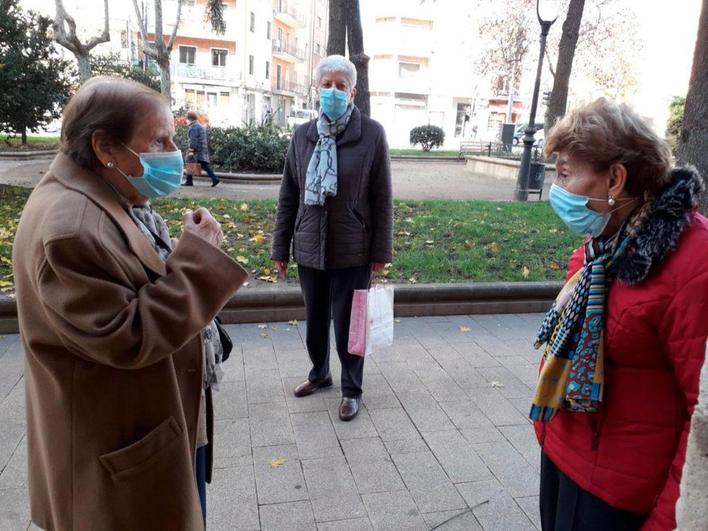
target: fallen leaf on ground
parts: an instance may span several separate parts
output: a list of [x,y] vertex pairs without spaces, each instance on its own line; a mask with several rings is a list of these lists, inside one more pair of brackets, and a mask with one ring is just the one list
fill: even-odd
[[557,261],[553,260],[549,263],[549,268],[553,270],[560,270],[560,266]]
[[278,459],[272,459],[270,463],[272,468],[278,468],[285,464],[288,460],[284,458],[280,458]]
[[524,278],[528,278],[530,273],[530,270],[525,265],[522,271],[522,277]]
[[268,336],[268,334],[266,333],[261,333],[261,337],[263,338],[267,338]]
[[401,321],[401,319],[397,319],[399,318],[395,319],[394,320],[395,323],[400,323]]
[[467,333],[471,331],[471,328],[464,326],[460,325],[459,328],[460,331],[464,333]]
[[488,247],[489,251],[493,253],[498,253],[499,251],[499,247],[497,243],[496,242],[492,242]]
[[246,203],[242,203],[240,206],[240,210],[244,212],[245,212],[249,210],[249,205]]
[[491,380],[490,385],[492,388],[503,388],[504,386],[501,382],[497,381],[492,381]]
[[291,320],[287,322],[289,323],[288,324],[292,326],[297,326],[298,322],[297,320]]
[[267,329],[268,325],[262,323],[257,325],[259,329]]
[[237,261],[243,264],[248,264],[248,262],[249,262],[247,258],[241,255],[238,255],[236,258]]

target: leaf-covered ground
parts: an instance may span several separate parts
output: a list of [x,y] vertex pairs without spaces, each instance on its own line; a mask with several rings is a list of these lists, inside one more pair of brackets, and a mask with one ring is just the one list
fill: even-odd
[[[545,202],[521,203],[473,201],[396,201],[394,233],[395,260],[383,275],[388,281],[399,283],[487,281],[555,280],[562,277],[567,257],[580,242],[579,238],[568,231]],[[272,200],[246,201],[169,198],[155,201],[155,207],[167,221],[173,236],[178,237],[181,232],[181,215],[185,209],[206,206],[221,223],[225,234],[224,250],[252,273],[251,286],[264,282],[279,282],[269,257],[276,204]],[[26,189],[0,185],[0,290],[10,294],[13,290],[11,260],[12,242],[21,211],[30,192]],[[293,279],[297,274],[296,267],[290,264]]]

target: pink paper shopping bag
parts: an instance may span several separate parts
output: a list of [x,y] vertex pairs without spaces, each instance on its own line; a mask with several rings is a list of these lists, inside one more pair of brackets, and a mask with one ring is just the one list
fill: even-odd
[[367,317],[367,306],[368,290],[354,290],[351,313],[348,346],[349,353],[361,356],[366,356],[366,339]]

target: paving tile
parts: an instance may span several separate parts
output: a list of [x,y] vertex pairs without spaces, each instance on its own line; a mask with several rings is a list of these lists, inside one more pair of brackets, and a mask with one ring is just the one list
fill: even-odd
[[499,361],[475,343],[465,343],[453,345],[455,351],[459,353],[463,360],[470,366],[475,368],[486,367],[495,367],[500,365]]
[[539,490],[539,474],[536,467],[531,465],[514,448],[507,440],[494,442],[474,444],[473,448],[511,496],[516,497],[537,495]]
[[342,520],[330,522],[318,523],[317,526],[318,531],[372,531],[373,529],[368,518],[359,518],[357,519]]
[[427,443],[419,436],[415,438],[392,440],[384,440],[384,444],[390,455],[399,454],[423,452],[429,450]]
[[446,511],[422,514],[428,526],[428,529],[433,529],[436,531],[483,531],[471,510],[467,509],[462,510]]
[[328,412],[324,411],[319,412],[299,413],[291,415],[291,422],[300,457],[304,460],[307,459],[316,459],[326,457],[342,455],[341,449]]
[[484,335],[476,334],[474,337],[474,342],[478,345],[491,356],[495,358],[506,356],[510,356],[518,354],[508,346],[505,342],[493,335]]
[[520,531],[535,530],[535,527],[510,495],[504,491],[503,487],[495,480],[458,484],[456,487],[467,503],[472,509],[475,516],[485,531],[507,531],[511,530]]
[[256,372],[273,370],[277,369],[278,365],[277,357],[271,344],[265,347],[261,347],[253,348],[253,345],[248,344],[244,344],[242,350],[244,369],[247,375]]
[[497,386],[501,395],[507,398],[526,398],[531,399],[533,395],[533,390],[519,379],[508,369],[504,367],[497,367],[495,368],[482,368],[478,369],[479,373],[491,384]]
[[0,490],[0,529],[5,530],[23,530],[27,529],[30,522],[30,513],[26,487]]
[[426,370],[419,370],[413,371],[423,383],[428,391],[437,402],[446,401],[463,400],[467,398],[466,394],[458,385],[455,381],[443,368],[437,366]]
[[405,487],[397,470],[381,439],[375,438],[342,441],[343,450],[357,486],[360,494],[401,490]]
[[449,430],[455,429],[455,426],[439,405],[438,403],[427,390],[418,390],[397,394],[405,410],[418,430],[422,432],[427,432]]
[[250,428],[248,419],[223,419],[214,421],[214,459],[221,459],[247,456],[251,456],[251,445]]
[[427,526],[410,495],[406,490],[373,494],[366,494],[362,496],[365,505],[374,529],[385,531],[393,529],[404,530],[428,530]]
[[514,499],[521,508],[536,528],[540,531],[542,527],[540,517],[539,496],[532,496],[530,497],[518,497]]
[[453,483],[486,480],[492,477],[490,471],[482,460],[478,457],[470,443],[464,438],[460,431],[451,431],[437,432],[424,434],[424,438],[435,456]]
[[248,400],[248,404],[253,404],[277,402],[285,402],[285,397],[282,383],[278,369],[269,370],[255,371],[251,373],[247,373],[246,382],[246,387]]
[[421,437],[405,411],[400,407],[395,409],[375,409],[368,411],[376,429],[380,436],[384,441],[389,441],[401,439],[416,439]]
[[496,426],[516,425],[528,423],[527,417],[523,416],[509,400],[499,393],[497,389],[491,388],[483,389],[468,389],[467,392],[476,405],[492,422]]
[[320,392],[316,392],[310,395],[303,397],[295,397],[293,393],[294,389],[304,381],[305,377],[301,376],[299,377],[292,377],[284,379],[283,383],[287,408],[290,413],[301,413],[317,411],[327,411],[327,405],[324,399],[324,395]]
[[214,419],[227,419],[248,418],[248,407],[245,383],[241,381],[235,381],[231,382],[221,381],[218,389],[212,392],[214,407]]
[[0,422],[0,470],[3,470],[17,449],[24,436],[25,430],[25,425],[23,421],[8,420]]
[[382,374],[372,374],[365,379],[364,384],[363,402],[368,409],[399,408],[401,404],[385,378]]
[[308,500],[308,494],[296,445],[284,445],[255,448],[253,452],[253,457],[258,503],[262,505],[304,500]]
[[234,344],[234,346],[228,360],[227,360],[221,365],[224,372],[222,383],[227,382],[232,382],[236,381],[241,382],[245,381],[245,375],[242,348],[243,348],[241,344]]
[[22,350],[19,343],[14,343],[0,359],[0,401],[5,399],[17,385],[22,378],[24,365]]
[[343,457],[310,460],[301,462],[316,521],[321,522],[350,519],[365,517],[366,513],[350,470]]
[[290,444],[295,442],[290,422],[290,417],[288,413],[282,405],[265,403],[266,404],[254,404],[249,406],[250,413],[249,417],[252,445],[254,447]]
[[424,390],[425,387],[416,374],[411,366],[405,363],[381,363],[377,362],[383,375],[393,391],[397,394],[403,392],[418,390]]
[[4,469],[0,466],[0,489],[26,488],[27,482],[27,444],[26,437],[23,437],[19,444],[12,455]]
[[222,469],[215,476],[212,483],[207,486],[207,529],[225,529],[256,530],[260,528],[253,467],[249,466],[226,469]]
[[541,450],[532,425],[526,426],[521,425],[517,426],[506,426],[499,428],[503,435],[526,460],[532,467],[537,467],[540,460]]
[[465,503],[440,465],[430,451],[416,453],[396,454],[392,455],[395,464],[407,488],[410,492],[418,507],[423,512],[434,512],[464,508]]
[[312,508],[309,500],[303,501],[286,503],[271,505],[263,505],[259,507],[261,527],[262,531],[308,531],[317,529],[314,519]]
[[0,422],[5,421],[11,421],[24,422],[26,415],[25,380],[21,375],[14,385],[0,402]]

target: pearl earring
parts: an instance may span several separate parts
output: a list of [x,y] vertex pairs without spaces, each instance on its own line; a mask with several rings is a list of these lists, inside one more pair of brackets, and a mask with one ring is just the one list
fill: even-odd
[[111,169],[114,168],[115,165],[114,162],[110,161],[106,163],[106,166]]
[[611,195],[609,195],[608,201],[608,205],[610,206],[614,206],[616,202],[615,198]]

